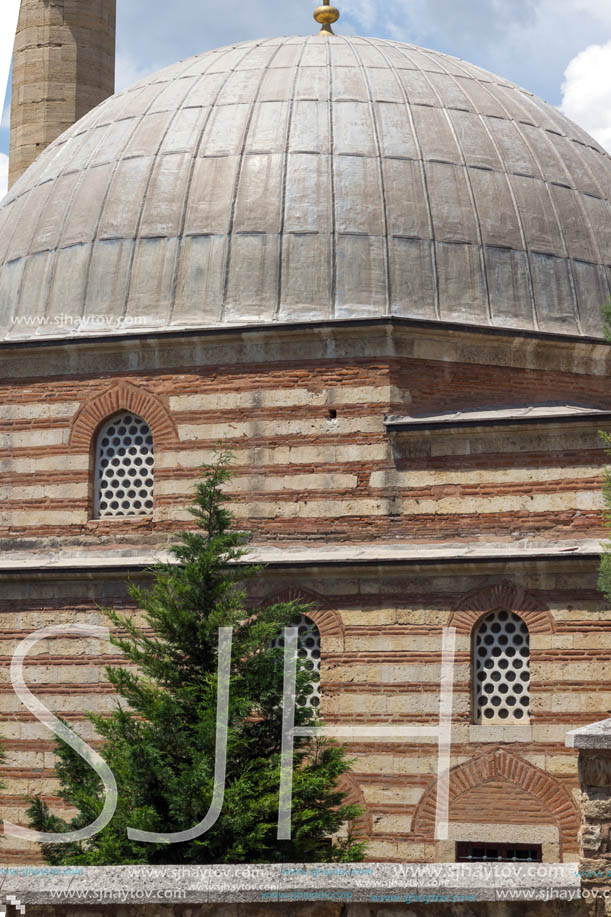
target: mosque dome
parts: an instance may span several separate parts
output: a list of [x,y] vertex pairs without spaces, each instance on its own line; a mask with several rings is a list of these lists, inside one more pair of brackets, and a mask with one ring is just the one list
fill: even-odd
[[160,71],[104,101],[51,144],[13,186],[0,207],[0,338],[10,340],[147,331],[395,316],[442,322],[602,337],[601,305],[608,299],[611,276],[611,158],[592,138],[551,106],[507,80],[446,55],[393,41],[337,36],[312,36],[253,41],[205,53]]

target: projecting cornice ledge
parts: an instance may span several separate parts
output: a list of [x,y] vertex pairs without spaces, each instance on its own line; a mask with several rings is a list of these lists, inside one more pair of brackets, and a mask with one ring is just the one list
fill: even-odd
[[[344,567],[359,566],[424,565],[540,561],[569,561],[576,559],[598,562],[602,549],[599,540],[532,541],[525,539],[517,542],[494,542],[429,544],[399,543],[370,543],[333,545],[326,543],[302,545],[251,545],[240,562],[244,564],[255,563],[274,568],[294,568],[340,566]],[[27,552],[0,550],[0,574],[15,574],[30,578],[33,574],[92,573],[112,570],[118,572],[149,568],[157,562],[172,562],[172,556],[165,550],[157,550],[134,547],[120,550],[71,549],[47,550],[41,545],[40,549]]]
[[602,749],[611,750],[611,717],[610,718],[582,727],[567,732],[565,742],[567,747],[586,750],[589,749]]
[[606,423],[611,422],[611,411],[588,408],[576,405],[535,405],[523,407],[513,407],[476,411],[466,411],[413,417],[397,415],[387,415],[384,420],[386,428],[389,432],[407,432],[462,429],[476,427],[489,427],[538,425],[543,424]]

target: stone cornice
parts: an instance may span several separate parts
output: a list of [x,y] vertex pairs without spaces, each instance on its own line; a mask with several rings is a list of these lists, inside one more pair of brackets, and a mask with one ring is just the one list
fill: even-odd
[[590,749],[611,749],[611,718],[569,731],[566,735],[565,743],[568,747],[585,750]]
[[611,372],[611,345],[601,339],[534,331],[501,329],[484,326],[429,321],[388,316],[381,318],[346,319],[296,323],[267,323],[252,325],[220,326],[196,329],[57,339],[44,337],[0,344],[4,378],[30,378],[34,376],[85,374],[90,371],[92,358],[116,371],[136,372],[160,367],[181,369],[191,364],[211,365],[228,360],[238,363],[299,361],[304,359],[304,342],[308,342],[308,360],[351,359],[367,357],[427,359],[605,376]]
[[[601,544],[593,539],[584,541],[546,542],[519,541],[512,543],[431,544],[381,543],[342,545],[325,544],[298,546],[253,546],[240,562],[262,564],[271,568],[282,569],[317,567],[409,566],[413,567],[434,565],[516,563],[533,561],[566,562],[576,561],[597,562],[602,552]],[[84,572],[113,572],[145,570],[156,563],[170,561],[171,557],[167,550],[124,548],[117,550],[45,550],[41,544],[41,550],[29,552],[5,551],[0,555],[0,576],[7,574],[31,575],[37,573]]]
[[[441,896],[467,896],[470,901],[497,901],[509,889],[511,900],[548,900],[552,889],[557,897],[578,898],[581,886],[577,863],[518,865],[508,863],[492,864],[441,863],[428,865],[395,863],[330,864],[183,866],[149,867],[145,866],[40,868],[41,875],[35,875],[36,867],[13,867],[0,869],[0,896],[14,895],[25,905],[63,906],[62,913],[78,913],[84,905],[96,905],[96,913],[105,909],[112,913],[117,905],[143,904],[143,888],[151,892],[147,901],[166,904],[229,904],[234,903],[266,905],[284,901],[291,913],[296,902],[376,902],[383,896],[397,896],[394,900],[405,901],[407,896],[427,896],[430,913],[436,913]],[[168,889],[179,893],[175,898],[165,895]]]

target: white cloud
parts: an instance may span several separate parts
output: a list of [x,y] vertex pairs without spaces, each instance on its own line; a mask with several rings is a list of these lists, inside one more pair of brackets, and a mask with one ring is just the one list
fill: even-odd
[[611,29],[611,8],[608,3],[601,2],[601,0],[569,0],[575,8],[576,13],[590,17],[604,28],[608,30]]
[[[365,34],[370,35],[375,26],[378,21],[378,12],[376,9],[376,5],[369,0],[352,0],[349,5],[350,15],[362,28]],[[340,1],[340,5],[344,11],[346,7]],[[342,31],[338,25],[338,31]]]
[[115,79],[115,90],[119,91],[132,85],[138,82],[144,77],[160,68],[154,65],[144,65],[135,60],[132,56],[125,53],[117,52],[116,58]]
[[6,195],[8,188],[8,174],[9,158],[5,153],[0,153],[0,201]]
[[611,40],[602,45],[592,44],[574,57],[566,68],[564,82],[562,86],[562,98],[561,109],[565,115],[575,121],[593,136],[602,145],[611,152]]

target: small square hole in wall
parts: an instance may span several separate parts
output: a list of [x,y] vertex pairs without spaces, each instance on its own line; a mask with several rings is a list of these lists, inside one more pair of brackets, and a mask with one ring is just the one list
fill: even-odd
[[328,414],[328,419],[333,420],[337,419],[337,410],[335,409],[329,409]]

